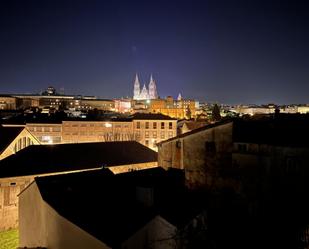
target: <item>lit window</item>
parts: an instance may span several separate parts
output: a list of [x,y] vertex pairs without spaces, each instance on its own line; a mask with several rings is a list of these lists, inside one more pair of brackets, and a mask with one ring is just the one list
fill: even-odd
[[149,131],[146,131],[145,134],[145,138],[149,138]]
[[173,132],[171,130],[168,134],[169,138],[173,137]]
[[140,129],[140,122],[137,122],[136,124],[136,128],[139,129]]
[[153,133],[153,138],[157,138],[157,132],[155,130]]
[[110,123],[105,123],[105,127],[109,127],[108,128],[112,127],[112,124]]
[[161,132],[161,139],[165,139],[165,132],[163,132],[165,131]]

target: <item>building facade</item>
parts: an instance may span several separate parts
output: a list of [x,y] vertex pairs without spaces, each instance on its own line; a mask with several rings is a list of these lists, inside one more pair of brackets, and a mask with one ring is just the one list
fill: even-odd
[[148,91],[146,86],[144,83],[142,90],[141,88],[138,76],[136,73],[134,84],[133,99],[136,100],[144,100],[153,99],[157,99],[158,97],[157,89],[155,81],[152,76],[151,74],[150,79],[150,80],[148,88]]

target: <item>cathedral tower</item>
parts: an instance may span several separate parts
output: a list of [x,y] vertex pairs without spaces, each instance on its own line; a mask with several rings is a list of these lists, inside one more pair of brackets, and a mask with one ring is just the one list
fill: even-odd
[[158,97],[156,86],[156,84],[151,74],[150,78],[149,89],[149,99],[157,99]]
[[134,92],[133,99],[137,100],[140,99],[140,84],[137,73],[136,74],[134,84]]

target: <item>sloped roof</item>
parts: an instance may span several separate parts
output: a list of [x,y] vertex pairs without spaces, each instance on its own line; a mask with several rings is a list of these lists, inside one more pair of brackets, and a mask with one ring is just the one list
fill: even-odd
[[[144,170],[115,175],[112,175],[105,170],[100,170],[96,171],[35,178],[43,199],[61,215],[92,235],[113,248],[118,248],[121,244],[145,225],[151,220],[158,215],[163,217],[177,227],[185,225],[196,213],[193,202],[188,200],[184,187],[184,176],[181,170],[173,171],[167,171],[159,167],[157,168]],[[138,187],[152,188],[154,199],[154,205],[149,207],[142,205],[136,198],[136,192]]]
[[22,131],[25,128],[23,127],[5,127],[1,126],[0,129],[0,153],[2,153],[13,141]]
[[106,142],[88,143],[68,144],[46,145],[40,145],[30,146],[5,159],[0,162],[0,177],[4,177],[19,176],[41,174],[77,170],[110,166],[133,164],[157,161],[157,153],[137,142],[133,141],[124,141],[120,142]]

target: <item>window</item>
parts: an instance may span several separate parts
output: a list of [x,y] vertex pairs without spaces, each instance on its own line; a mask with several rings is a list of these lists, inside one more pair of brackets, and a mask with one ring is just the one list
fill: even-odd
[[43,128],[44,132],[49,132],[50,130],[50,128],[49,127],[45,127]]
[[137,122],[136,124],[136,128],[139,129],[140,129],[140,122]]
[[163,131],[161,131],[161,139],[165,139],[165,132]]
[[169,129],[172,129],[173,127],[173,126],[172,122],[169,122]]
[[157,122],[154,122],[153,125],[153,129],[157,129]]
[[173,132],[171,131],[170,130],[168,134],[169,138],[173,137]]
[[42,128],[41,127],[37,127],[36,130],[37,132],[41,132],[42,130]]
[[153,138],[157,138],[157,132],[155,131],[153,131]]
[[61,128],[59,127],[53,127],[52,130],[54,132],[60,132],[61,130]]
[[247,150],[247,145],[245,144],[238,144],[238,151],[241,152],[246,152]]
[[135,135],[138,140],[140,137],[140,131],[138,131],[134,134],[137,134]]
[[161,129],[164,129],[165,127],[165,126],[164,122],[161,122]]
[[149,138],[149,131],[146,131],[145,134],[145,138]]
[[148,146],[149,146],[149,140],[145,140],[145,145]]
[[209,141],[205,143],[206,152],[211,153],[215,153],[216,151],[216,149],[215,142],[211,141]]
[[145,127],[147,129],[149,129],[149,122],[146,122]]
[[72,127],[78,127],[78,124],[73,124]]

